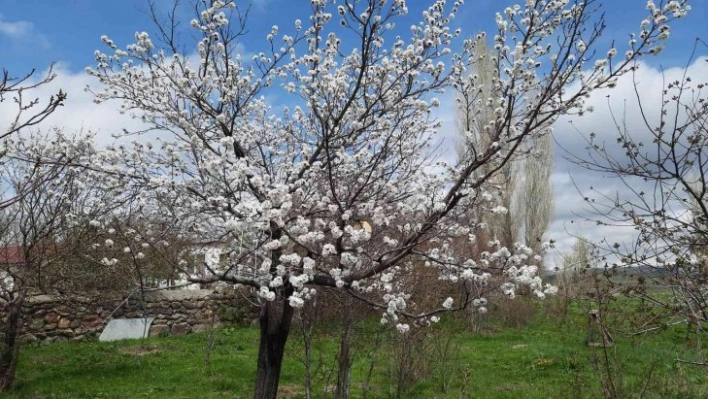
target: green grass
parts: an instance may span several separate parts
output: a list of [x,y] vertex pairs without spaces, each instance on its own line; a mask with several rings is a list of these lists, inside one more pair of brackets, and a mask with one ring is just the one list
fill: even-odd
[[57,343],[44,346],[22,348],[16,384],[16,394],[8,397],[30,398],[192,398],[247,397],[255,372],[253,360],[257,352],[257,329],[228,329],[221,332],[211,355],[212,361],[211,372],[207,372],[204,362],[204,334],[197,334],[181,337],[152,338],[145,341],[144,345],[155,351],[137,355],[134,350],[141,348],[141,342],[133,340],[114,343],[78,342]]
[[[604,351],[586,346],[587,325],[582,306],[575,306],[567,322],[554,321],[540,306],[529,325],[521,328],[506,327],[491,316],[482,332],[468,332],[458,323],[449,320],[431,329],[417,330],[406,338],[412,341],[410,371],[403,379],[400,398],[602,398],[598,360],[604,358]],[[143,341],[125,341],[116,343],[70,342],[39,346],[30,345],[22,348],[15,390],[8,398],[246,398],[252,395],[259,330],[252,327],[227,327],[216,330],[216,341],[211,353],[211,365],[207,368],[204,361],[205,334],[196,334],[180,337],[158,337]],[[685,327],[679,326],[656,335],[628,339],[616,336],[617,345],[608,351],[613,376],[625,397],[635,397],[676,398],[708,398],[708,377],[704,368],[677,363],[676,358],[694,359],[697,351],[685,344]],[[352,398],[362,397],[373,352],[376,357],[367,398],[398,397],[397,361],[400,357],[400,336],[384,331],[374,322],[359,324],[353,344],[354,359],[352,383]],[[336,323],[320,327],[314,346],[313,398],[331,397],[331,385],[336,381],[335,358],[338,346]],[[303,378],[304,374],[301,336],[294,330],[289,343],[281,379],[281,397],[304,398]],[[443,358],[435,348],[443,346],[447,338],[451,339],[445,367],[442,363]],[[134,351],[142,345],[153,351],[138,355]],[[443,382],[449,382],[446,393],[442,388]],[[377,336],[382,344],[376,346]]]

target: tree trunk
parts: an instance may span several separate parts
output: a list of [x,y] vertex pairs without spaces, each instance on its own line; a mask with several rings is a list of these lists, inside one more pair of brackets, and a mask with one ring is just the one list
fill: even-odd
[[350,350],[350,338],[353,325],[352,305],[353,300],[351,296],[345,295],[343,299],[343,330],[340,345],[339,360],[338,379],[334,399],[349,399],[351,359]]
[[18,335],[22,317],[22,307],[25,295],[24,291],[20,291],[19,295],[7,305],[7,318],[6,322],[2,327],[2,342],[0,348],[0,392],[6,392],[11,389],[14,381],[18,357],[19,349]]
[[262,306],[260,317],[260,340],[257,364],[256,389],[254,395],[254,399],[276,399],[277,395],[280,374],[285,348],[291,325],[294,310],[286,299],[288,295],[283,295],[283,297],[266,303]]
[[313,333],[316,316],[315,312],[317,311],[315,297],[307,304],[301,309],[301,326],[305,356],[305,393],[306,399],[311,399],[312,397],[311,391],[312,383],[312,349]]

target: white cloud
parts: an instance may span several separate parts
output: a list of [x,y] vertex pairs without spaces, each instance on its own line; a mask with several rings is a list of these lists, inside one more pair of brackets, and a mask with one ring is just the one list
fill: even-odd
[[251,0],[251,2],[250,2],[257,10],[261,11],[265,11],[267,7],[271,0]]
[[[58,127],[68,133],[83,131],[95,132],[98,144],[106,144],[115,140],[110,135],[121,132],[124,127],[132,132],[144,127],[143,123],[117,111],[119,104],[109,102],[101,104],[94,103],[92,94],[84,90],[89,85],[97,89],[98,81],[83,72],[70,72],[62,64],[56,64],[54,71],[57,75],[51,82],[23,94],[27,98],[39,98],[38,108],[45,106],[49,97],[57,93],[60,89],[68,95],[64,106],[60,107],[37,128],[47,131],[51,127]],[[10,120],[16,113],[16,108],[11,101],[5,101],[0,107],[0,131],[5,131]],[[45,76],[47,71],[33,75],[33,79],[26,83],[32,83]]]
[[[633,74],[629,73],[620,78],[616,88],[600,90],[592,93],[586,104],[594,107],[594,112],[580,116],[565,116],[559,119],[555,125],[556,139],[561,146],[572,152],[583,152],[586,145],[584,138],[591,133],[595,134],[598,142],[607,144],[614,149],[613,155],[621,156],[623,152],[620,147],[616,145],[617,125],[627,129],[635,140],[642,141],[650,140],[651,133],[644,122],[644,117],[652,129],[658,125],[662,106],[662,88],[670,82],[681,80],[684,74],[691,77],[695,83],[708,83],[708,68],[706,68],[706,57],[701,57],[692,63],[688,68],[674,67],[663,70],[641,62],[637,71]],[[640,99],[643,107],[639,108],[638,99]],[[670,120],[673,115],[668,115],[665,119]],[[688,97],[692,93],[683,93]],[[672,111],[670,106],[667,111]]]
[[0,20],[0,33],[11,37],[12,38],[19,38],[27,35],[31,33],[33,29],[33,24],[25,21],[12,22],[8,22]]
[[5,36],[17,41],[26,42],[31,40],[37,42],[44,48],[50,48],[50,40],[44,35],[36,30],[33,23],[26,21],[15,21],[13,22],[4,20],[2,15],[0,13],[0,35]]
[[[68,69],[65,64],[59,63],[54,66],[55,78],[49,83],[24,93],[25,102],[31,98],[39,99],[38,107],[46,106],[48,99],[60,90],[67,94],[67,99],[63,107],[60,107],[41,124],[40,128],[47,131],[49,127],[58,127],[68,133],[75,132],[91,132],[95,134],[96,140],[99,145],[105,145],[116,141],[113,135],[119,134],[125,131],[133,133],[146,130],[150,127],[138,119],[131,117],[129,113],[121,114],[118,109],[121,103],[117,100],[108,101],[100,104],[95,104],[93,94],[85,89],[89,86],[93,92],[98,92],[103,88],[98,80],[82,71],[73,72]],[[8,100],[0,104],[0,132],[6,131],[10,123],[16,115],[17,108],[12,101]],[[236,43],[236,50],[243,58],[245,63],[249,62],[251,55],[243,43]],[[155,138],[160,134],[153,132],[147,135],[124,137],[118,140],[125,142],[133,139],[140,140],[149,140]],[[28,86],[47,76],[48,70],[37,72],[22,86]],[[197,69],[199,65],[199,56],[195,53],[187,55],[187,62],[192,68]]]

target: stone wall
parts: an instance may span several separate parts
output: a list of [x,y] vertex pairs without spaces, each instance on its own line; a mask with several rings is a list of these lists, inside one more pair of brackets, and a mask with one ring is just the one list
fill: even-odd
[[91,337],[98,337],[111,318],[132,318],[150,316],[155,318],[150,329],[150,336],[165,334],[185,334],[202,331],[212,322],[216,325],[226,322],[241,321],[252,317],[243,305],[243,300],[239,301],[238,293],[233,291],[197,290],[163,290],[147,293],[144,302],[133,296],[112,298],[66,297],[43,295],[34,296],[25,300],[23,330],[20,338],[25,342],[41,341],[46,342],[69,340],[81,340]]

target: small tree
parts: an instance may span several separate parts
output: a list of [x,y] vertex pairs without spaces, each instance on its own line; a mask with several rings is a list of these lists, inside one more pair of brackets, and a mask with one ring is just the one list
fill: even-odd
[[[32,97],[32,91],[52,81],[56,77],[51,66],[46,73],[36,81],[34,69],[20,78],[12,76],[5,68],[0,75],[0,107],[9,117],[7,121],[0,121],[0,160],[3,164],[0,168],[0,178],[3,182],[3,194],[0,198],[0,212],[5,210],[19,201],[23,201],[20,207],[25,211],[31,210],[33,199],[25,197],[33,195],[37,186],[50,181],[56,177],[57,167],[45,168],[35,160],[21,168],[23,175],[17,175],[17,156],[22,156],[17,151],[15,141],[20,133],[25,133],[31,127],[39,125],[64,103],[67,95],[61,90],[47,99]],[[3,279],[0,283],[0,296],[7,315],[3,325],[0,346],[0,392],[9,390],[13,384],[19,347],[17,342],[24,292],[18,288],[20,281],[15,281],[10,277],[14,270],[3,270]],[[18,233],[17,222],[24,217],[23,222],[27,222],[28,213],[6,213],[2,227],[3,239],[7,239],[9,232]],[[36,255],[34,248],[31,252],[27,246],[21,246],[18,255],[22,259],[27,260]],[[27,230],[22,237],[30,239],[39,238],[43,233]],[[21,180],[12,179],[13,174],[16,178],[21,176]]]
[[578,237],[572,247],[571,252],[562,258],[562,267],[557,272],[557,285],[565,291],[565,295],[570,298],[575,297],[578,293],[581,276],[585,269],[593,267],[595,261],[593,253],[594,249],[591,243],[585,237]]
[[[61,135],[53,140],[43,134],[17,138],[5,165],[5,178],[2,183],[16,196],[3,211],[4,219],[3,229],[0,234],[6,255],[12,253],[12,259],[3,259],[3,274],[5,278],[0,289],[0,300],[4,305],[5,320],[0,327],[2,339],[0,346],[0,391],[8,391],[13,385],[19,349],[18,335],[22,324],[22,307],[25,299],[31,291],[43,288],[43,277],[47,264],[59,261],[72,250],[64,241],[71,229],[77,225],[78,219],[77,204],[81,202],[79,198],[86,193],[76,179],[77,171],[66,166],[81,146],[72,148],[69,141],[64,141]],[[56,163],[29,162],[38,159],[54,159]]]
[[[225,281],[252,287],[261,298],[260,339],[255,394],[257,398],[276,398],[281,365],[294,311],[314,295],[318,286],[332,287],[383,310],[382,322],[395,323],[402,334],[411,328],[400,317],[430,318],[442,312],[466,307],[486,292],[468,293],[459,300],[440,298],[438,307],[424,310],[405,290],[405,282],[419,266],[438,272],[440,285],[464,280],[486,282],[492,272],[506,278],[501,287],[510,296],[518,284],[529,285],[539,296],[545,293],[534,267],[527,265],[528,251],[497,246],[474,260],[457,251],[456,241],[475,238],[468,216],[474,208],[500,210],[486,185],[533,137],[549,133],[548,124],[564,113],[584,109],[584,99],[593,89],[610,86],[668,29],[667,22],[686,13],[685,2],[672,1],[655,11],[623,59],[614,47],[602,52],[593,66],[587,64],[604,26],[591,1],[577,2],[534,0],[498,15],[494,50],[499,74],[489,97],[480,100],[494,104],[493,117],[484,127],[490,140],[454,167],[438,163],[429,144],[441,132],[430,111],[441,104],[437,93],[453,86],[474,94],[477,83],[464,72],[474,54],[474,42],[465,42],[462,54],[452,54],[452,43],[460,34],[449,26],[462,2],[434,1],[407,33],[397,31],[395,21],[405,21],[408,10],[405,0],[313,1],[309,22],[296,21],[291,36],[274,26],[266,38],[266,50],[247,61],[238,53],[237,40],[245,34],[244,19],[234,3],[214,0],[197,3],[192,35],[176,35],[177,20],[158,25],[158,44],[144,31],[124,50],[104,36],[110,54],[97,53],[97,67],[88,71],[106,88],[95,93],[98,102],[120,99],[122,110],[134,113],[151,127],[169,134],[156,145],[115,146],[98,155],[95,163],[111,173],[103,179],[118,192],[131,189],[150,207],[165,204],[182,235],[222,242],[228,259],[223,268],[210,267],[208,278],[191,277],[198,282]],[[174,38],[195,36],[196,59]],[[272,107],[265,98],[277,92],[283,108]],[[368,220],[372,231],[356,227]]]
[[[708,82],[692,80],[689,71],[705,68],[708,61],[704,56],[694,59],[695,51],[682,74],[664,75],[664,86],[660,88],[658,104],[650,104],[646,99],[648,93],[640,86],[637,76],[645,66],[637,62],[632,66],[636,108],[626,107],[622,114],[610,107],[608,113],[612,116],[616,129],[615,144],[611,146],[604,143],[593,133],[588,138],[589,157],[575,157],[575,161],[584,167],[617,177],[624,187],[621,194],[611,195],[596,189],[585,198],[601,225],[632,226],[637,232],[636,239],[630,243],[622,243],[607,239],[603,241],[608,266],[613,270],[624,270],[629,275],[637,275],[637,284],[626,291],[667,314],[685,321],[703,335],[708,321],[708,272],[705,248],[707,234],[706,225],[708,218],[708,152],[708,98],[705,94]],[[631,113],[638,114],[637,124],[625,118]],[[668,288],[672,295],[649,287],[658,286]],[[702,48],[703,42],[697,41],[696,48]],[[649,111],[654,105],[659,111]]]

